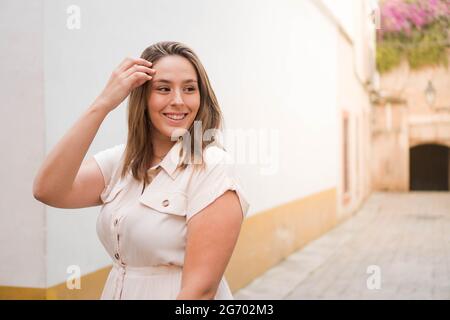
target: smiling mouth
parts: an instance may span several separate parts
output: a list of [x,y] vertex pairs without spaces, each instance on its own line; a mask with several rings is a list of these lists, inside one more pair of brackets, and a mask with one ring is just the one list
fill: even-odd
[[163,113],[164,116],[169,119],[175,121],[180,121],[186,118],[186,117],[188,113]]

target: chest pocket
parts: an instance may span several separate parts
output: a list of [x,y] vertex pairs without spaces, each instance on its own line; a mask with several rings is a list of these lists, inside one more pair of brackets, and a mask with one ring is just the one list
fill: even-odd
[[140,202],[145,205],[160,212],[165,213],[172,214],[180,216],[186,216],[187,198],[185,194],[181,192],[170,192],[154,191],[149,192],[145,192],[140,198]]

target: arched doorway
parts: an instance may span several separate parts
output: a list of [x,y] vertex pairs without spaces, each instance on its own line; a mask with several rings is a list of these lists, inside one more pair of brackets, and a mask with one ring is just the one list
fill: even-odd
[[423,144],[410,148],[410,176],[410,190],[419,190],[423,191],[427,190],[432,191],[449,191],[449,149],[447,146],[436,144]]

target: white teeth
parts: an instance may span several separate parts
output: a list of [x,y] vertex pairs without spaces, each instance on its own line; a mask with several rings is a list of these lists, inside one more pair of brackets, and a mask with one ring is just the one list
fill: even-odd
[[165,114],[165,116],[173,120],[181,120],[185,118],[186,114],[178,115],[173,115]]

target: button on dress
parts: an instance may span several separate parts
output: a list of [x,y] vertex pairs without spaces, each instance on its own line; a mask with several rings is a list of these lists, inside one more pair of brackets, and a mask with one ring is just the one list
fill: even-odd
[[[125,145],[119,145],[102,151],[94,155],[104,177],[106,187],[101,194],[103,204],[99,213],[96,226],[99,239],[112,259],[113,265],[102,292],[101,299],[158,299],[165,300],[176,299],[180,291],[186,241],[187,221],[228,190],[234,190],[239,198],[243,216],[247,214],[249,206],[230,157],[227,152],[217,145],[212,145],[205,148],[204,152],[205,169],[195,170],[192,163],[184,170],[180,167],[183,142],[178,140],[161,162],[148,170],[151,181],[143,190],[143,184],[134,179],[130,171],[124,178],[119,177],[123,160]],[[232,293],[223,275],[214,299],[233,299]]]

